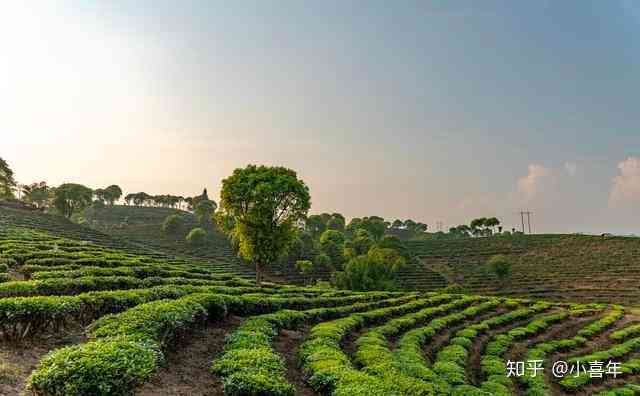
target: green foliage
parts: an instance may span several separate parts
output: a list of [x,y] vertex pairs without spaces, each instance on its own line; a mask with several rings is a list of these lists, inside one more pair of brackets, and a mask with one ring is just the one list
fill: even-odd
[[0,157],[0,199],[13,198],[14,196],[13,191],[16,185],[16,183],[14,179],[14,175],[12,170],[6,161]]
[[332,267],[337,269],[342,268],[344,261],[344,257],[345,235],[339,231],[328,229],[320,236],[320,252],[330,258]]
[[357,218],[353,218],[350,222],[346,228],[346,233],[353,235],[359,229],[363,229],[367,231],[375,241],[380,240],[383,236],[386,230],[387,226],[382,217],[376,216],[369,216],[371,217]]
[[201,228],[194,228],[187,234],[186,239],[186,240],[189,244],[198,246],[199,245],[203,245],[206,241],[207,234],[205,230]]
[[488,260],[487,264],[493,273],[502,281],[503,281],[511,275],[512,269],[512,264],[506,256],[502,255],[494,255]]
[[294,227],[297,222],[305,218],[310,206],[309,190],[303,181],[299,179],[294,171],[283,167],[271,167],[250,165],[243,169],[236,169],[233,174],[222,181],[221,202],[221,209],[235,220],[233,234],[238,238],[240,255],[246,260],[256,264],[257,281],[261,282],[263,267],[274,262],[285,253],[294,237]]
[[306,277],[309,277],[314,268],[313,263],[312,261],[308,260],[297,260],[295,266],[297,271],[301,274]]
[[403,258],[394,250],[389,249],[373,248],[365,255],[358,256],[350,260],[345,267],[344,271],[336,273],[335,280],[336,286],[343,289],[347,289],[359,291],[376,290],[397,290],[398,286],[396,277],[396,273],[405,262]]
[[82,210],[91,204],[93,195],[93,191],[87,187],[79,184],[67,183],[68,184],[63,184],[55,189],[54,206],[60,213],[69,218],[74,213]]
[[194,209],[194,213],[199,223],[204,226],[208,226],[211,224],[215,210],[218,208],[215,202],[207,199],[200,199]]
[[49,194],[50,190],[45,181],[37,183],[33,183],[22,187],[22,198],[24,202],[30,203],[34,205],[39,208],[44,208],[48,206],[49,202]]
[[166,217],[162,225],[162,231],[167,234],[174,235],[178,233],[182,228],[186,224],[181,216],[177,214],[173,214]]

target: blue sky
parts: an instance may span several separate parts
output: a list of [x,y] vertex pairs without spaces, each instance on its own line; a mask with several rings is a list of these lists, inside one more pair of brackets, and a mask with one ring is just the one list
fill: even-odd
[[44,179],[53,184],[72,179],[95,187],[116,182],[131,192],[194,194],[205,185],[216,192],[222,178],[246,163],[282,164],[296,169],[312,188],[313,211],[340,211],[349,217],[375,214],[456,225],[475,216],[498,215],[509,228],[519,223],[518,209],[534,210],[534,229],[547,232],[638,232],[640,208],[640,115],[638,111],[640,7],[633,1],[399,1],[236,1],[124,1],[114,2],[61,1],[7,6],[0,17],[0,38],[8,62],[0,62],[0,130],[3,136],[0,154],[12,163],[22,183]]

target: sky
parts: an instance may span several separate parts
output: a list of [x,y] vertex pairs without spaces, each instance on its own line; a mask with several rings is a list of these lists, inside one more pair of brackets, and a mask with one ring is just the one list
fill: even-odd
[[347,218],[373,215],[422,221],[434,228],[438,221],[446,228],[483,216],[498,216],[507,229],[520,226],[519,210],[531,210],[533,232],[640,233],[640,2],[622,1],[377,1],[308,0],[256,1],[76,1],[7,1],[0,4],[0,156],[10,163],[20,183],[45,180],[51,185],[74,181],[96,188],[118,183],[126,193],[142,191],[152,194],[196,195],[206,186],[216,201],[222,180],[236,168],[252,163],[290,166],[310,186],[313,212],[342,212]]

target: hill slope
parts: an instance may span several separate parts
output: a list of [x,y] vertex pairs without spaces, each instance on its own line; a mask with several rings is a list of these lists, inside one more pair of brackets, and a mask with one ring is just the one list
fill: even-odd
[[[621,306],[602,304],[562,304],[531,300],[442,293],[354,292],[271,284],[256,287],[252,280],[237,278],[211,267],[185,260],[154,259],[34,230],[4,225],[0,230],[0,256],[11,269],[32,278],[26,281],[0,282],[0,394],[7,395],[198,395],[390,395],[406,396],[457,395],[611,395],[603,392],[625,386],[628,395],[639,382],[640,318]],[[508,375],[507,359],[553,361],[572,357],[584,362],[613,360],[620,363],[615,379],[607,367],[599,378],[584,374],[555,378],[549,369],[518,377]]]
[[[533,235],[531,236],[475,238],[453,240],[429,240],[408,242],[410,249],[422,259],[426,268],[437,271],[471,291],[480,293],[521,296],[559,300],[594,301],[624,301],[636,304],[640,299],[640,238],[624,237],[608,237],[577,235]],[[504,254],[513,262],[513,275],[503,286],[485,266],[488,258],[496,254]]]
[[[224,236],[215,233],[209,236],[210,241],[205,248],[191,248],[184,241],[184,236],[173,241],[161,233],[160,226],[150,221],[156,220],[170,209],[146,208],[152,211],[136,210],[120,210],[116,208],[113,212],[105,210],[105,216],[112,222],[105,222],[106,226],[100,229],[92,228],[72,222],[63,217],[44,213],[37,211],[8,208],[0,206],[0,227],[9,227],[13,226],[45,231],[57,236],[91,242],[104,247],[121,249],[130,253],[148,255],[159,258],[185,257],[193,260],[204,261],[210,266],[214,266],[223,271],[247,277],[255,277],[255,272],[251,267],[240,262],[233,254]],[[130,226],[119,229],[117,220],[124,213],[132,218]]]

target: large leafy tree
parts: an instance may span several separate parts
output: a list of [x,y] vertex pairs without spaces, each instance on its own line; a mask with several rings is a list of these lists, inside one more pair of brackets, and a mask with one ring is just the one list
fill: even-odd
[[121,197],[123,193],[121,189],[118,185],[111,185],[104,189],[104,199],[109,205],[113,206],[116,201]]
[[309,190],[305,183],[298,178],[295,171],[282,167],[273,167],[250,165],[245,168],[235,170],[232,175],[222,181],[221,202],[220,208],[233,218],[234,226],[232,233],[239,243],[239,252],[242,257],[256,265],[256,282],[261,283],[264,269],[284,254],[295,235],[295,225],[305,218],[310,206]]
[[58,186],[55,191],[54,202],[55,208],[66,217],[71,217],[74,212],[82,210],[91,204],[93,195],[93,190],[81,184],[69,183]]
[[13,191],[16,186],[16,182],[14,179],[14,174],[8,163],[0,157],[0,198],[14,198]]

